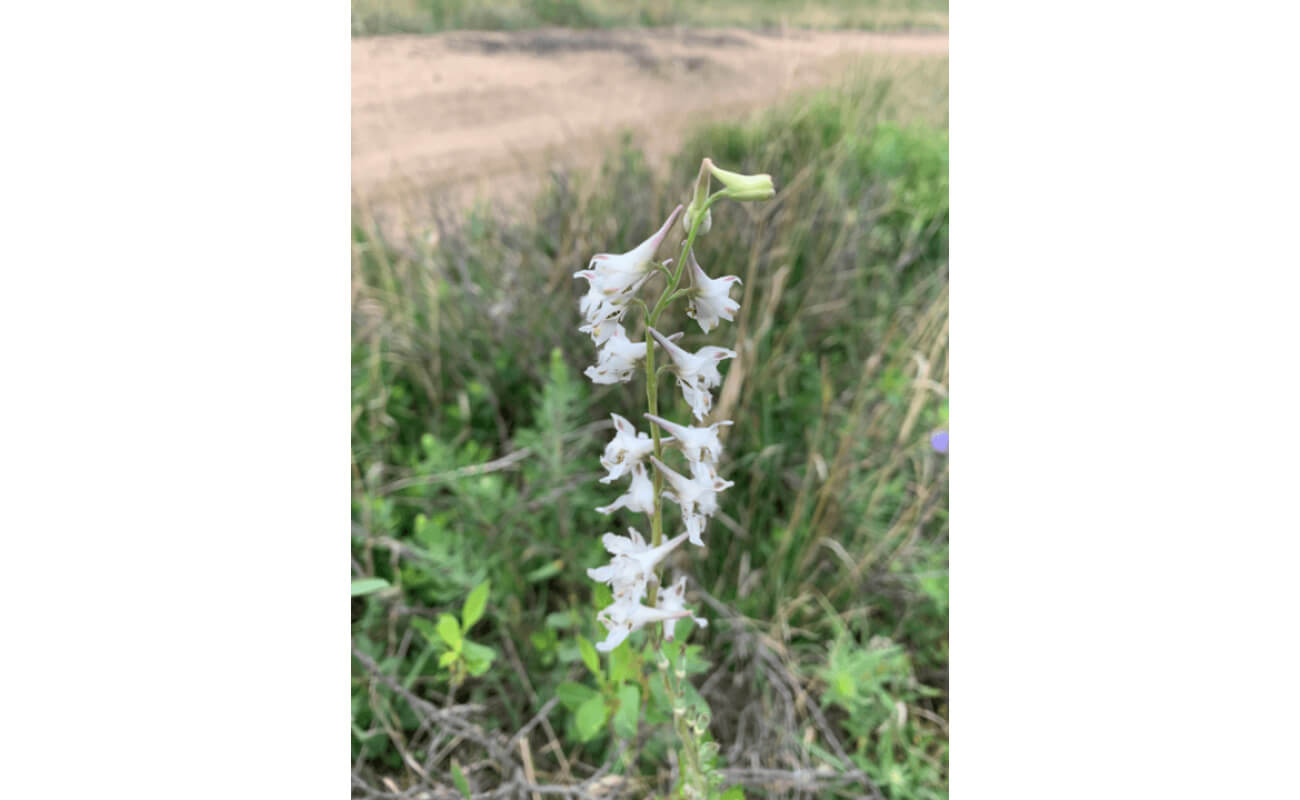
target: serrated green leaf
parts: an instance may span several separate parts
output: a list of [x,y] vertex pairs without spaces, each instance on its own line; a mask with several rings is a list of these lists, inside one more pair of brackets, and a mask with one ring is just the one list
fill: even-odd
[[452,762],[452,772],[453,780],[457,788],[467,800],[471,797],[471,794],[468,782],[458,764]]
[[439,667],[446,667],[455,662],[460,655],[454,651],[447,651],[442,654],[439,659]]
[[390,586],[389,582],[385,579],[372,577],[354,580],[351,581],[351,596],[354,597],[370,594]]
[[580,634],[577,637],[580,654],[583,661],[590,671],[599,678],[601,678],[599,656],[592,643]]
[[744,800],[744,794],[743,789],[739,784],[731,787],[722,793],[720,800]]
[[462,613],[462,632],[468,632],[472,627],[482,616],[486,607],[490,589],[490,581],[484,581],[474,588],[464,602]]
[[556,691],[561,703],[570,711],[574,711],[593,696],[597,696],[597,692],[590,687],[570,681],[560,683]]
[[613,721],[615,733],[620,737],[626,739],[634,738],[636,734],[640,708],[640,690],[635,684],[625,684],[618,689],[619,709],[614,713]]
[[575,722],[581,742],[590,741],[603,727],[608,713],[608,709],[602,696],[596,695],[583,702],[575,714]]
[[450,614],[444,613],[439,618],[437,625],[437,629],[440,636],[447,646],[458,652],[461,648],[462,642],[461,632],[456,618]]

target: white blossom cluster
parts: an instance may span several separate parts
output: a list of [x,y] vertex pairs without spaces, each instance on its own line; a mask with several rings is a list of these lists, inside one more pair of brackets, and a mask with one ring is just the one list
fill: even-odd
[[[654,482],[649,470],[652,465],[666,484],[661,495],[679,505],[685,532],[652,548],[633,527],[627,537],[606,533],[601,540],[611,556],[610,564],[587,571],[591,579],[611,585],[614,600],[598,617],[609,633],[596,648],[607,653],[644,625],[662,622],[665,640],[673,640],[676,620],[690,616],[701,626],[708,624],[684,608],[686,577],[681,575],[671,586],[663,586],[654,568],[684,540],[701,547],[708,518],[718,511],[717,493],[733,485],[719,476],[718,467],[723,448],[717,429],[733,423],[723,420],[704,427],[685,426],[647,412],[646,418],[662,431],[661,445],[679,450],[687,463],[687,475],[672,468],[655,456],[654,440],[622,416],[612,413],[615,431],[600,460],[607,473],[600,481],[607,484],[630,476],[626,491],[610,504],[595,509],[607,515],[620,508],[653,517],[655,510]],[[573,276],[587,280],[589,288],[578,306],[585,321],[579,330],[590,335],[598,350],[597,363],[584,372],[596,384],[627,383],[644,367],[649,341],[631,342],[623,325],[628,306],[660,265],[653,258],[683,207],[678,205],[660,229],[634,249],[621,255],[600,254]],[[720,361],[737,356],[733,350],[709,345],[691,353],[674,343],[682,334],[666,336],[650,327],[647,332],[669,357],[667,365],[695,419],[702,423],[712,408],[712,391],[721,385]],[[740,305],[728,296],[731,286],[741,282],[734,275],[711,280],[689,250],[686,257],[691,286],[685,293],[688,314],[707,334],[723,320],[732,321]],[[655,606],[644,605],[650,586],[661,586]]]

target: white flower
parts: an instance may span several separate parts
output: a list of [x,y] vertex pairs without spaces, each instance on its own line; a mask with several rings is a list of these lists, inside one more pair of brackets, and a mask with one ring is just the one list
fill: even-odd
[[603,467],[608,470],[608,475],[600,480],[601,483],[609,483],[630,472],[634,465],[644,460],[654,449],[653,439],[645,433],[639,433],[629,421],[615,413],[611,413],[616,430],[615,436],[607,445],[600,462]]
[[599,350],[597,363],[584,369],[584,374],[595,384],[609,384],[628,382],[638,368],[638,364],[645,359],[647,342],[630,342],[622,325],[615,323],[610,326],[613,330]]
[[[699,627],[707,627],[708,623],[706,619],[694,615],[684,608],[686,578],[684,574],[670,587],[662,590],[659,595],[657,606],[661,611],[670,612],[686,611]],[[663,622],[665,642],[674,640],[676,619],[670,619]]]
[[688,255],[688,263],[694,288],[688,293],[688,302],[687,315],[697,321],[704,333],[708,333],[719,324],[719,319],[734,321],[734,314],[739,308],[739,303],[729,298],[730,286],[742,283],[738,277],[730,275],[715,280],[708,277],[696,261],[692,250]]
[[712,398],[708,390],[721,385],[721,377],[717,365],[720,360],[735,357],[737,352],[726,348],[707,345],[693,354],[679,347],[654,329],[648,330],[664,348],[672,360],[672,369],[685,398],[697,419],[703,420],[711,408]]
[[646,624],[678,619],[690,615],[686,610],[667,611],[646,606],[638,602],[626,601],[618,601],[600,612],[597,619],[607,628],[608,634],[605,640],[595,645],[596,649],[602,652],[609,652],[618,646],[635,630],[639,630]]
[[[580,310],[590,326],[598,327],[600,322],[621,319],[627,303],[644,282],[653,274],[651,267],[655,252],[682,208],[679,204],[657,232],[629,252],[617,255],[605,253],[595,255],[589,263],[588,268],[574,273],[574,277],[586,279],[589,283],[588,293],[580,300]],[[594,339],[599,339],[600,331],[591,330]]]
[[654,489],[653,484],[643,464],[636,464],[632,471],[632,481],[626,493],[609,505],[594,509],[602,514],[609,514],[620,508],[625,508],[630,511],[648,514],[654,514]]
[[627,305],[611,306],[613,310],[607,318],[587,323],[579,327],[579,331],[590,335],[594,344],[598,347],[607,341],[622,327],[620,323],[627,310]]
[[[593,383],[600,384],[624,383],[630,381],[645,357],[647,343],[630,341],[623,326],[616,322],[602,323],[604,333],[603,344],[598,351],[596,364],[585,368],[584,373]],[[678,333],[668,337],[669,341],[677,340],[684,334]],[[589,331],[591,326],[585,326],[580,330]]]
[[689,540],[693,545],[704,546],[701,537],[708,517],[718,510],[716,493],[734,485],[718,476],[712,467],[701,462],[691,462],[692,479],[687,478],[668,467],[652,455],[650,460],[668,481],[671,487],[663,491],[663,495],[677,503],[680,507]]
[[678,380],[678,385],[686,402],[691,409],[694,416],[701,421],[710,413],[712,402],[711,393],[705,389],[698,389],[691,385]]
[[629,528],[630,537],[621,537],[607,532],[602,538],[603,545],[613,556],[610,564],[600,567],[588,569],[587,573],[590,578],[599,582],[611,584],[615,599],[637,602],[644,597],[655,566],[688,537],[682,534],[651,549],[635,528]]
[[721,455],[723,447],[717,432],[717,427],[734,424],[728,420],[721,421],[706,427],[692,427],[680,425],[646,412],[645,416],[664,430],[672,434],[671,441],[682,450],[687,459],[691,461],[705,461],[716,464]]

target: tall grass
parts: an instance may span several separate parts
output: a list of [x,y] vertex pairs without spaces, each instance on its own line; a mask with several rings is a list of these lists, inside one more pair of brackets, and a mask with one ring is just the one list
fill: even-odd
[[690,25],[708,26],[845,28],[875,30],[947,30],[947,0],[727,0],[483,0],[352,0],[352,30],[354,36],[401,33],[430,33],[448,30],[517,30],[548,26],[583,28]]
[[[759,208],[723,207],[729,219],[696,245],[706,271],[743,277],[736,350],[718,398],[718,417],[735,419],[723,475],[735,482],[691,567],[714,625],[691,634],[701,671],[693,682],[714,708],[712,730],[734,779],[770,796],[808,796],[813,786],[781,783],[771,770],[862,771],[890,799],[947,796],[947,461],[928,447],[929,433],[947,425],[947,127],[899,125],[897,102],[881,83],[858,83],[743,122],[703,127],[685,142],[666,176],[655,174],[630,140],[589,177],[556,174],[527,219],[504,219],[483,206],[460,224],[442,221],[435,241],[385,242],[360,218],[353,226],[353,573],[387,579],[394,588],[353,601],[354,749],[359,786],[434,784],[456,759],[475,787],[490,787],[494,777],[474,745],[429,728],[409,699],[366,669],[370,664],[412,695],[445,708],[468,702],[485,730],[518,731],[583,668],[571,634],[599,635],[586,568],[603,561],[599,534],[621,524],[591,510],[609,499],[596,468],[609,423],[584,424],[635,404],[632,386],[593,387],[580,374],[592,357],[590,341],[575,330],[579,285],[570,277],[594,252],[620,252],[645,238],[677,203],[704,155],[733,170],[772,173],[779,195]],[[438,643],[427,627],[484,579],[491,579],[490,611],[475,634],[500,654],[487,674],[454,688],[437,666]],[[586,778],[621,752],[611,736],[581,742],[562,707],[522,737],[539,782],[561,783]],[[639,762],[629,775],[668,769],[664,742],[637,740],[621,758]],[[863,796],[863,785],[818,783],[824,796]],[[664,318],[660,329],[695,335],[684,319]],[[621,786],[636,797],[656,788]]]

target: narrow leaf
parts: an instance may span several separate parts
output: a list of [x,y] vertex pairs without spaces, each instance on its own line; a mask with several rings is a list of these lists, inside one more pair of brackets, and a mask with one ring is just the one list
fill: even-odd
[[474,588],[465,601],[462,610],[462,632],[468,632],[472,627],[482,616],[486,607],[490,588],[490,581],[484,581]]
[[579,634],[577,638],[581,657],[584,663],[592,673],[599,678],[604,678],[600,673],[600,664],[598,654],[591,642]]
[[472,796],[468,782],[458,764],[452,762],[452,772],[453,780],[457,788],[467,800]]
[[370,594],[390,586],[389,582],[382,578],[377,578],[373,577],[354,580],[351,581],[351,596],[354,597]]
[[640,707],[640,690],[636,685],[627,684],[620,687],[617,694],[619,699],[619,709],[614,713],[613,721],[615,733],[621,738],[628,739],[634,738],[636,734]]

